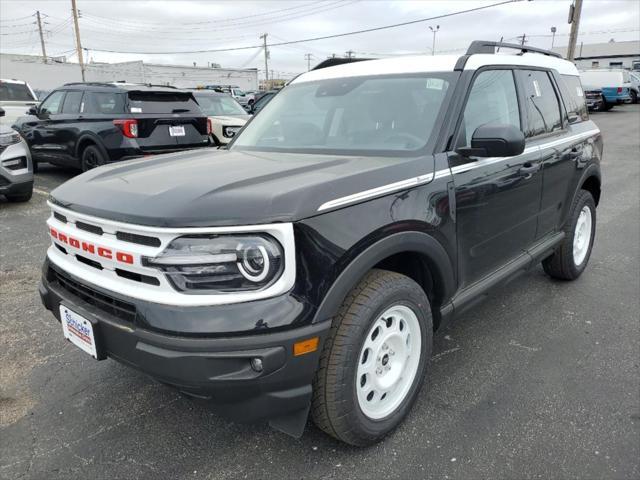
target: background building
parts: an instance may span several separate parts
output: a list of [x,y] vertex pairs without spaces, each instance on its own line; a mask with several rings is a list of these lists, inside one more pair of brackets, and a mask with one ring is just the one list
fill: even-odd
[[[596,68],[622,68],[631,69],[633,61],[640,62],[640,41],[635,40],[633,41],[612,41],[604,43],[588,44],[578,44],[576,48],[575,63],[579,69]],[[559,53],[564,57],[567,52],[567,46],[554,48],[553,51]]]
[[[148,64],[141,61],[118,63],[88,63],[85,68],[85,81],[100,81],[105,82],[122,80],[135,83],[149,83],[163,85],[171,85],[183,88],[211,84],[235,85],[244,90],[258,90],[258,69],[243,69],[215,68],[154,64]],[[79,64],[67,62],[64,58],[50,59],[45,64],[40,56],[0,54],[0,78],[12,78],[27,81],[33,89],[50,90],[60,86],[65,83],[81,81],[81,73]]]

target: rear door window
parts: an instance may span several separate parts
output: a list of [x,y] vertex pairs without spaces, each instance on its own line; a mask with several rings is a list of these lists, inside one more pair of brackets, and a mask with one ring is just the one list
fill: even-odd
[[191,93],[179,92],[152,92],[133,91],[128,93],[129,103],[128,108],[130,113],[155,114],[194,113],[201,114],[199,107]]
[[588,115],[585,97],[581,84],[579,76],[561,75],[560,87],[568,115],[568,121],[571,123],[576,123],[588,120]]
[[520,77],[523,84],[526,103],[525,107],[528,126],[524,136],[529,137],[555,132],[562,129],[562,124],[560,114],[560,107],[556,93],[551,81],[548,73],[544,71],[530,70],[520,70]]
[[63,102],[65,95],[66,91],[56,91],[49,95],[41,105],[40,108],[40,113],[45,114],[56,114],[60,113],[62,108]]
[[84,113],[97,114],[119,114],[124,113],[124,95],[116,92],[86,92],[83,101],[82,110]]
[[83,92],[77,91],[69,91],[66,95],[63,106],[62,113],[69,114],[78,113],[81,111],[81,107]]

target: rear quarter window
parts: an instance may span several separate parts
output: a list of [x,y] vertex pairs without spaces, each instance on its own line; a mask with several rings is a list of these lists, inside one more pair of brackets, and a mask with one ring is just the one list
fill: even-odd
[[130,113],[157,114],[188,113],[196,113],[201,115],[200,109],[192,94],[180,92],[149,92],[133,91],[128,93],[129,104],[128,109]]
[[124,95],[116,92],[86,92],[83,98],[81,109],[82,113],[103,114],[120,114],[124,113]]
[[584,93],[579,76],[565,75],[561,75],[560,88],[567,112],[569,123],[576,123],[588,120],[588,112]]

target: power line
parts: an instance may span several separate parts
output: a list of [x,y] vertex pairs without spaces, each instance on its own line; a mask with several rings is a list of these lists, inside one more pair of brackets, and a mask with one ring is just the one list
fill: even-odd
[[[524,0],[506,0],[497,3],[468,9],[416,20],[378,27],[330,35],[309,38],[285,42],[272,43],[268,46],[280,46],[336,38],[360,34],[400,27],[453,16],[482,10],[506,4],[519,2]],[[174,54],[213,53],[218,52],[235,51],[259,48],[262,46],[260,45],[247,46],[217,49],[208,49],[185,51],[167,51],[159,52],[137,51],[122,51],[103,49],[93,47],[89,47],[91,50],[112,53],[125,53],[146,55],[163,54],[161,55]]]

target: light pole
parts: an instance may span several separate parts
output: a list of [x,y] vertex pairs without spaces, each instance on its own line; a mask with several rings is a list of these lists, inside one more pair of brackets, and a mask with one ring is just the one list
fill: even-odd
[[552,26],[551,28],[552,38],[551,49],[553,49],[554,45],[555,35],[557,30],[555,26]]
[[439,25],[437,25],[435,29],[431,26],[429,26],[429,28],[433,34],[432,49],[432,55],[435,55],[435,46],[436,34],[439,30]]

